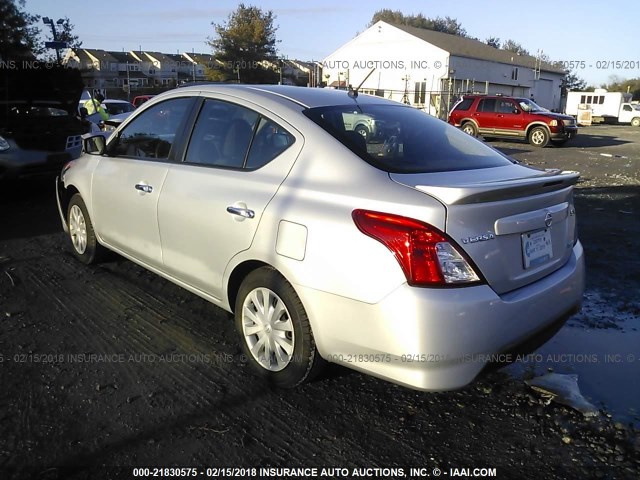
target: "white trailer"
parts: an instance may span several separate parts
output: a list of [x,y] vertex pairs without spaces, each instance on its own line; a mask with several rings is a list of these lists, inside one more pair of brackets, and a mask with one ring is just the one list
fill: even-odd
[[[568,92],[565,113],[578,118],[590,116],[593,123],[600,123],[604,122],[609,123],[631,123],[630,119],[625,121],[627,115],[620,115],[624,112],[623,105],[629,105],[632,98],[632,93],[614,92],[609,92],[604,89],[596,89],[592,92]],[[590,113],[590,115],[583,115],[586,113]]]

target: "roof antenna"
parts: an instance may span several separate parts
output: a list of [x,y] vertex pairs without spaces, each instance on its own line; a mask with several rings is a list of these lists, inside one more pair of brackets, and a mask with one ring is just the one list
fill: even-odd
[[351,98],[356,99],[358,95],[358,92],[362,86],[371,75],[376,69],[375,67],[374,67],[358,86],[355,90],[354,90],[350,84],[348,87],[348,96]]

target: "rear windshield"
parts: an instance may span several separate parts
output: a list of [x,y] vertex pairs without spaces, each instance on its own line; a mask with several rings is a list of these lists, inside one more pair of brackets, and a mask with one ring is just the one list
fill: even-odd
[[417,109],[401,105],[347,105],[312,108],[304,111],[307,116],[355,153],[375,167],[394,173],[424,173],[479,169],[508,165],[514,163],[508,158],[456,128]]

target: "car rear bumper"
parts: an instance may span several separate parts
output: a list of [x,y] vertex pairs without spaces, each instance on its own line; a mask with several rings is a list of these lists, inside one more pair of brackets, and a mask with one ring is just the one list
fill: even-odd
[[19,150],[1,154],[0,159],[0,175],[5,178],[30,178],[40,176],[53,175],[57,173],[61,170],[62,166],[73,158],[72,154],[68,152],[57,152],[37,151]]
[[368,373],[390,381],[420,390],[446,390],[460,388],[474,380],[487,364],[495,362],[498,354],[512,350],[556,323],[565,321],[569,314],[574,313],[580,308],[584,286],[584,264],[583,249],[579,241],[575,246],[570,259],[563,267],[539,281],[506,294],[498,295],[488,285],[447,289],[416,288],[405,284],[376,304],[368,304],[301,286],[295,285],[311,321],[315,339],[320,353],[326,360]]

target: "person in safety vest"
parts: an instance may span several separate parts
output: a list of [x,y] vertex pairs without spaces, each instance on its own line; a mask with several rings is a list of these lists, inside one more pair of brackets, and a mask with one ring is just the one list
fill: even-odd
[[99,93],[92,98],[88,100],[84,103],[84,106],[87,110],[87,114],[91,115],[97,112],[100,116],[102,120],[107,120],[109,117],[109,115],[101,104],[104,100],[104,96]]

